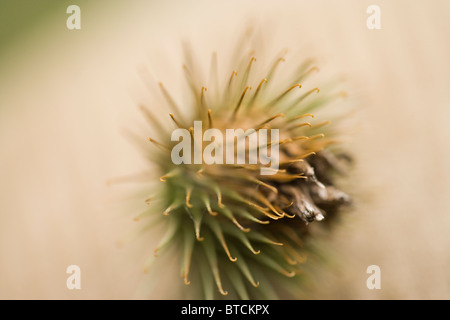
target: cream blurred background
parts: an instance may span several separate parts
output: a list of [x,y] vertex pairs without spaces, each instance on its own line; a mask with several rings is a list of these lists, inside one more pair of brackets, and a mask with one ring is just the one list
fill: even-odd
[[[145,63],[157,79],[177,90],[180,86],[180,41],[189,39],[196,50],[208,57],[212,50],[227,51],[249,21],[272,35],[268,48],[277,52],[286,47],[305,50],[305,58],[318,54],[326,72],[345,75],[349,102],[357,106],[357,133],[349,146],[357,157],[357,166],[351,176],[353,187],[362,195],[357,201],[356,210],[345,217],[345,222],[327,242],[336,264],[319,270],[314,279],[315,285],[310,298],[343,299],[450,299],[450,128],[448,121],[450,114],[450,25],[448,1],[332,1],[163,1],[70,1],[18,1],[6,0],[0,7],[0,298],[79,299],[160,298],[179,297],[168,284],[182,280],[172,277],[171,268],[154,272],[166,273],[167,282],[151,282],[142,275],[142,264],[153,249],[152,243],[141,240],[122,247],[117,245],[134,227],[133,216],[142,210],[143,187],[139,184],[107,185],[108,179],[146,169],[146,164],[134,147],[121,135],[121,128],[133,127],[143,122],[136,106],[140,99],[150,97],[138,75],[138,69]],[[82,272],[82,289],[71,291],[66,288],[66,267],[71,264],[80,265]],[[66,30],[66,9],[71,3],[81,6],[82,30]],[[382,274],[382,289],[370,291],[366,286],[366,267],[373,264],[380,265]],[[381,30],[368,30],[366,9],[371,3],[381,6]],[[154,104],[155,113],[166,112]],[[150,286],[158,289],[148,295]]]

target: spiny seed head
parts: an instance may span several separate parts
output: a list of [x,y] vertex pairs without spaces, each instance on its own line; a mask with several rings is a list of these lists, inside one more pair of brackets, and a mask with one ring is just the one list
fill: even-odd
[[[331,151],[330,146],[336,143],[335,137],[327,133],[328,119],[317,119],[312,113],[341,95],[324,93],[315,87],[304,88],[301,83],[318,70],[311,61],[301,64],[291,82],[277,83],[276,70],[284,58],[279,56],[272,65],[258,72],[263,76],[253,82],[251,75],[258,66],[255,57],[248,55],[236,70],[230,70],[226,79],[220,79],[213,62],[211,88],[197,83],[192,65],[184,65],[184,72],[192,95],[191,112],[189,116],[177,105],[164,85],[158,84],[170,110],[169,115],[175,128],[186,129],[187,136],[182,137],[189,149],[178,150],[178,155],[185,161],[176,165],[173,160],[173,149],[180,143],[181,137],[173,139],[172,130],[165,130],[154,115],[144,110],[152,125],[158,128],[159,139],[149,138],[149,150],[160,173],[161,184],[156,191],[164,205],[161,211],[167,222],[166,232],[155,250],[156,255],[171,247],[177,248],[182,262],[181,274],[187,286],[195,281],[195,285],[202,288],[203,298],[216,298],[223,295],[244,299],[275,298],[280,291],[280,280],[299,275],[306,260],[305,240],[308,236],[308,223],[325,220],[350,201],[349,197],[334,186],[332,173],[341,169],[341,155]],[[206,143],[204,134],[210,129],[217,129],[225,138],[227,129],[239,129],[255,133],[269,129],[278,129],[279,137],[277,141],[269,139],[255,148],[260,151],[277,144],[279,168],[273,169],[266,163],[251,161],[248,154],[239,160],[235,154],[232,162],[198,163],[195,153],[205,154],[205,149],[214,156],[212,138]],[[235,138],[249,142],[249,136],[244,134]],[[200,132],[193,121],[202,121]],[[243,150],[249,153],[251,146],[248,142]]]

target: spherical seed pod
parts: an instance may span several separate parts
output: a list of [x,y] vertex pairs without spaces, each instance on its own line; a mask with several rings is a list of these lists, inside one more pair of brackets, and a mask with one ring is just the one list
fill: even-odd
[[[267,69],[257,71],[264,76],[250,84],[250,74],[258,67],[254,54],[250,56],[242,55],[240,67],[230,71],[222,86],[214,85],[215,90],[199,85],[194,76],[192,65],[184,65],[184,72],[192,95],[191,114],[187,117],[161,82],[159,86],[170,110],[169,115],[175,126],[174,130],[166,130],[158,121],[158,117],[143,109],[151,123],[159,129],[159,140],[149,138],[148,151],[160,173],[160,187],[150,191],[165,205],[160,213],[165,216],[166,232],[155,250],[155,257],[171,247],[176,249],[181,262],[181,274],[185,284],[202,289],[199,298],[213,299],[225,296],[242,299],[278,298],[287,294],[295,298],[295,291],[301,282],[285,279],[298,278],[307,259],[308,250],[304,241],[310,237],[308,224],[322,223],[337,213],[340,208],[350,203],[350,197],[335,186],[333,176],[341,170],[343,154],[337,154],[329,147],[337,143],[336,134],[326,128],[332,123],[327,119],[317,119],[314,115],[315,111],[340,97],[343,93],[326,93],[317,88],[303,89],[301,82],[319,69],[310,61],[301,63],[294,78],[289,82],[278,84],[279,90],[269,90],[267,85],[278,80],[274,75],[281,61],[287,63],[284,57],[276,57],[275,62]],[[221,83],[216,69],[217,62],[212,64],[213,83]],[[200,291],[192,288],[192,298]]]

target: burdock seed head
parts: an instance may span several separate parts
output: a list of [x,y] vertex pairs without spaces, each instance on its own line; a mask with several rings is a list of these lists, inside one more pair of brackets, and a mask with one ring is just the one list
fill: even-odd
[[[275,74],[281,63],[292,63],[278,56],[268,68],[260,69],[254,54],[240,56],[235,70],[229,70],[227,77],[221,80],[217,71],[217,56],[213,53],[211,87],[198,84],[192,65],[184,65],[184,71],[192,96],[191,102],[177,105],[163,84],[158,84],[167,102],[167,112],[174,126],[166,129],[150,111],[144,111],[152,124],[158,131],[158,139],[149,138],[148,152],[160,173],[160,185],[154,192],[163,204],[159,214],[163,215],[166,222],[166,232],[155,250],[155,257],[174,247],[181,261],[181,274],[185,284],[192,288],[192,298],[200,291],[201,297],[211,299],[225,296],[244,299],[276,298],[288,291],[295,294],[300,282],[281,280],[298,277],[308,256],[305,241],[309,236],[309,224],[328,220],[341,207],[349,202],[349,197],[335,187],[333,178],[341,166],[343,152],[336,153],[332,147],[337,142],[335,133],[327,129],[331,121],[314,117],[315,111],[343,94],[320,91],[317,87],[305,88],[301,84],[319,69],[309,60],[299,65],[291,80],[279,83]],[[239,141],[244,142],[241,146],[245,152],[244,157],[233,144],[239,145]],[[232,128],[236,134],[230,142],[226,133]],[[277,132],[277,136],[270,136],[269,132]],[[266,151],[266,157],[257,157]],[[182,109],[190,109],[189,114]]]

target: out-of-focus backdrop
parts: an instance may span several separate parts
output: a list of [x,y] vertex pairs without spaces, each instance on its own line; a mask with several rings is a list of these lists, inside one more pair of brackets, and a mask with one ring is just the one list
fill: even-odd
[[[124,244],[134,226],[133,216],[141,210],[144,193],[133,195],[134,190],[142,190],[134,184],[107,185],[109,179],[146,169],[146,163],[121,133],[122,128],[132,127],[143,121],[136,104],[142,99],[151,99],[138,74],[144,64],[153,76],[177,90],[182,86],[180,42],[187,39],[208,67],[210,51],[227,52],[249,23],[259,30],[269,51],[277,52],[286,47],[305,54],[298,59],[317,56],[323,72],[345,76],[349,102],[356,108],[354,137],[348,146],[356,156],[357,164],[350,178],[352,187],[357,191],[356,210],[348,215],[327,243],[333,265],[320,269],[314,277],[310,298],[371,299],[450,298],[450,125],[450,41],[450,2],[443,0],[431,2],[398,0],[247,1],[60,1],[2,0],[0,6],[0,298],[86,299],[109,298],[158,298],[177,297],[169,284],[181,281],[177,276],[164,283],[146,279],[141,273],[145,257],[152,254],[152,243]],[[66,286],[66,266],[78,264],[82,271],[82,290],[68,290]],[[74,3],[81,8],[81,30],[68,30],[66,8]],[[381,290],[368,290],[366,268],[374,264],[381,267]],[[369,30],[366,25],[368,5],[381,7],[381,30]],[[169,264],[167,269],[154,270],[169,277],[178,270]],[[163,106],[156,103],[151,106],[156,113],[165,113]],[[149,287],[158,289],[148,294]]]

